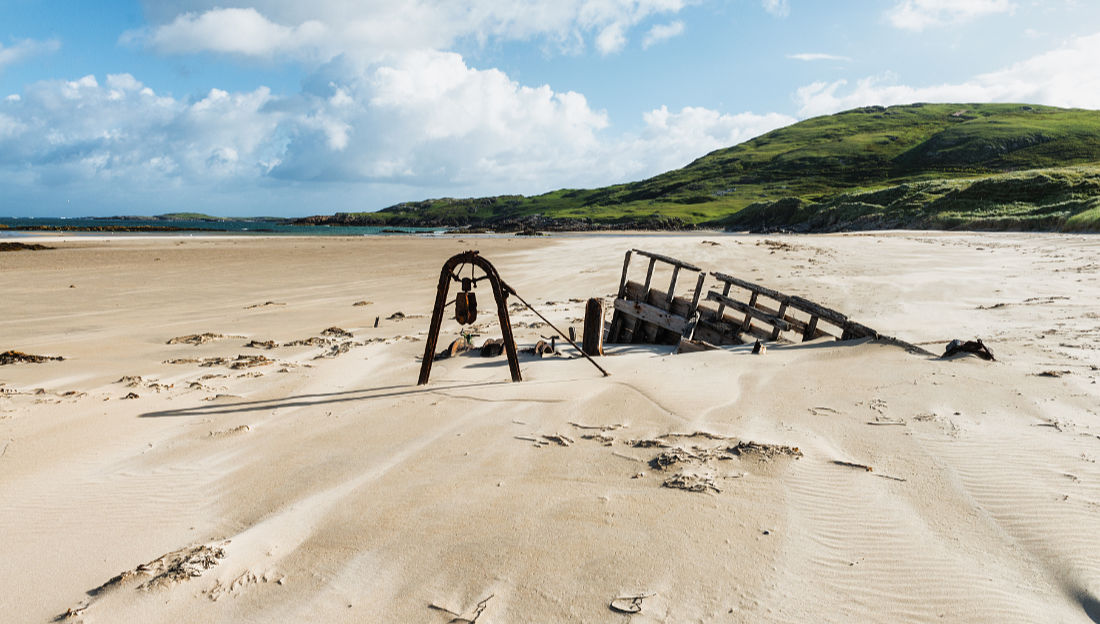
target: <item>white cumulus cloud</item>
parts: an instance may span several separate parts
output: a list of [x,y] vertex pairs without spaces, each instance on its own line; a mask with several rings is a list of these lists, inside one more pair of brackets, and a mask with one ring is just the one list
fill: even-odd
[[268,58],[281,55],[323,62],[342,54],[373,61],[416,49],[447,49],[461,38],[509,40],[521,40],[540,37],[565,49],[574,49],[577,42],[589,41],[603,54],[615,53],[625,46],[631,30],[649,17],[679,13],[688,0],[525,0],[514,2],[483,0],[459,3],[448,0],[408,0],[400,2],[349,2],[345,0],[314,0],[307,3],[284,0],[254,0],[248,8],[225,8],[216,0],[187,0],[166,4],[147,0],[146,11],[156,24],[149,28],[124,34],[122,41],[143,44],[164,53],[216,52]]
[[959,23],[994,14],[1011,13],[1016,6],[1009,0],[902,0],[885,13],[888,21],[897,28],[915,31],[921,31],[928,27],[946,24]]
[[55,39],[40,41],[29,39],[25,39],[17,42],[12,45],[5,46],[0,42],[0,71],[6,66],[11,65],[33,56],[47,53],[54,52],[60,49],[60,42]]
[[847,81],[818,82],[799,88],[795,95],[801,116],[815,116],[867,105],[887,105],[917,102],[1015,102],[1041,104],[1065,107],[1100,108],[1100,66],[1095,61],[1100,55],[1100,33],[1094,35],[1076,38],[1059,48],[992,72],[978,75],[964,82],[922,86],[898,85],[892,75],[862,78],[851,87]]
[[646,35],[643,40],[643,48],[648,48],[653,45],[675,37],[681,35],[685,29],[685,25],[683,21],[677,20],[667,24],[659,24],[652,26]]
[[313,20],[306,21],[293,27],[283,26],[270,21],[253,8],[218,8],[200,14],[188,13],[177,16],[171,23],[161,26],[148,35],[148,43],[160,51],[172,53],[188,52],[198,50],[226,53],[235,53],[250,56],[269,56],[277,54],[300,55],[323,44],[327,29],[320,22]]
[[612,149],[623,154],[631,153],[638,154],[640,159],[632,170],[622,171],[625,178],[634,175],[642,177],[681,167],[711,151],[732,146],[770,131],[797,122],[793,117],[777,113],[757,114],[749,112],[729,114],[701,107],[684,107],[678,112],[672,112],[665,105],[644,114],[645,130],[637,137],[625,139],[622,147],[617,146]]

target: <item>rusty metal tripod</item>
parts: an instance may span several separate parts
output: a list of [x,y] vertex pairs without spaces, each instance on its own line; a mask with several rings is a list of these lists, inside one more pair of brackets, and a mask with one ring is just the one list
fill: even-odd
[[[519,362],[508,313],[506,299],[511,289],[502,282],[494,266],[474,249],[450,257],[443,265],[440,276],[430,329],[427,337],[418,384],[422,385],[428,382],[435,353],[438,337],[447,303],[447,296],[451,281],[461,281],[465,293],[474,284],[482,279],[489,279],[497,305],[498,318],[503,336],[504,348],[507,355],[512,381],[517,382],[522,380],[520,371]],[[485,275],[476,279],[469,278],[461,279],[455,273],[455,269],[467,264],[477,266],[484,271]],[[460,311],[460,316],[466,314]]]

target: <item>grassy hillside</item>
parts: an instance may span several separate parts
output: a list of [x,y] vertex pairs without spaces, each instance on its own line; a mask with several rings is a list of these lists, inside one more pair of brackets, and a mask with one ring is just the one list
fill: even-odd
[[980,227],[1040,229],[1096,229],[1100,162],[1100,111],[1013,104],[915,104],[906,106],[868,107],[807,120],[699,158],[685,167],[637,182],[587,190],[564,189],[533,197],[510,196],[470,199],[442,199],[400,204],[376,213],[343,214],[336,222],[405,225],[486,225],[519,222],[557,221],[550,225],[619,224],[655,227],[702,225],[762,229],[780,227],[806,229],[873,227]]

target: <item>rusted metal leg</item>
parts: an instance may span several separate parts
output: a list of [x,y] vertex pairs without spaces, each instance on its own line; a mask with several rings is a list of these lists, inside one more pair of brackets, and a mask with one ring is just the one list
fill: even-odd
[[478,258],[479,262],[474,262],[487,273],[497,304],[498,318],[501,328],[512,380],[514,383],[522,380],[519,364],[518,355],[509,320],[506,298],[507,294],[494,267],[482,258]]
[[444,265],[441,271],[430,329],[425,344],[425,348],[419,377],[418,385],[423,385],[428,382],[435,353],[436,346],[445,308],[446,299],[449,289],[453,268],[452,261],[456,258],[451,258]]

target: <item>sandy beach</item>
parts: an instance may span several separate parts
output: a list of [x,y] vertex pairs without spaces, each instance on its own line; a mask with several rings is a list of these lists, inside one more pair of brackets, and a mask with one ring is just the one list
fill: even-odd
[[[1100,238],[1074,235],[891,232],[822,236],[584,235],[541,238],[315,237],[34,237],[55,249],[0,253],[0,349],[65,359],[0,365],[0,622],[139,622],[1098,622],[1100,611]],[[820,302],[872,327],[940,354],[949,340],[983,338],[998,361],[966,356],[946,361],[867,341],[771,344],[764,355],[751,355],[751,344],[677,356],[668,345],[607,345],[606,378],[559,341],[559,356],[521,355],[522,383],[510,383],[506,359],[469,354],[435,362],[429,385],[415,385],[441,265],[453,253],[478,248],[515,290],[559,327],[581,328],[587,297],[614,298],[626,249],[662,253]],[[521,350],[553,334],[533,313],[515,307],[510,318]],[[485,288],[475,343],[500,336]],[[679,476],[704,484],[698,492],[665,486]],[[440,349],[460,334],[451,318],[443,324]]]

